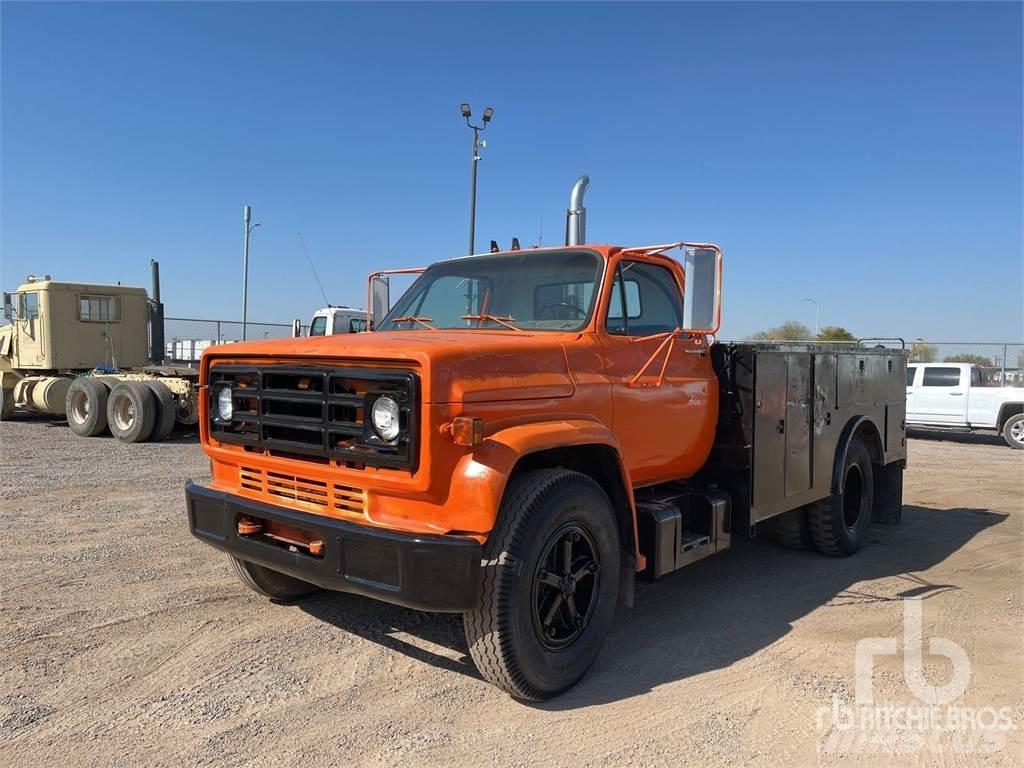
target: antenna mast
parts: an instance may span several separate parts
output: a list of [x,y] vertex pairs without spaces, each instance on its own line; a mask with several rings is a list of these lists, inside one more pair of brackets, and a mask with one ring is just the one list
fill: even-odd
[[329,302],[319,277],[314,265],[307,247],[300,231],[298,233],[298,237],[303,248],[312,272],[321,292],[325,306],[331,306]]

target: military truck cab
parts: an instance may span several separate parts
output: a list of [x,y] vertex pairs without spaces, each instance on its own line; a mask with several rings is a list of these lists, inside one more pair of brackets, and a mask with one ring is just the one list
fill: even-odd
[[159,298],[159,266],[153,261],[154,298],[150,298],[142,287],[61,281],[45,276],[40,280],[31,275],[16,291],[3,295],[4,317],[10,323],[0,328],[0,383],[4,402],[0,418],[11,419],[16,409],[66,417],[73,432],[83,436],[95,436],[109,430],[122,441],[136,442],[167,437],[176,424],[195,424],[198,418],[196,371],[162,365],[163,333],[163,310]]

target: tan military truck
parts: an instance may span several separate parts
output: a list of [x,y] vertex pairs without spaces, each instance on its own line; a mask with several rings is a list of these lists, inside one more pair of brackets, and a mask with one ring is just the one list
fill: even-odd
[[0,382],[3,398],[1,419],[10,419],[16,409],[66,416],[72,431],[81,436],[95,436],[107,430],[125,443],[167,438],[177,423],[196,424],[198,417],[196,394],[199,374],[195,370],[162,365],[163,335],[163,310],[159,298],[159,265],[153,261],[154,298],[138,287],[56,281],[47,275],[41,279],[31,276],[13,293],[3,293],[4,316],[10,323],[0,328]]

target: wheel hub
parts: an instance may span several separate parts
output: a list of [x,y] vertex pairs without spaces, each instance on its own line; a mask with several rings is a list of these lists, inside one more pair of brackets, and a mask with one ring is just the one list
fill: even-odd
[[562,650],[571,645],[588,625],[598,600],[600,566],[597,546],[589,533],[578,523],[570,523],[559,529],[550,537],[543,550],[535,573],[532,590],[532,620],[537,635],[543,645],[550,650]]

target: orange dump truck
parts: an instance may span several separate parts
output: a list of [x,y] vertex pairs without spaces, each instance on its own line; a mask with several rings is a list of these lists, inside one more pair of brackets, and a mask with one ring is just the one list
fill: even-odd
[[731,537],[769,530],[787,545],[811,546],[828,555],[851,555],[863,544],[869,524],[899,522],[905,461],[905,351],[877,346],[714,343],[721,307],[722,252],[714,244],[688,243],[629,248],[582,244],[582,211],[574,210],[565,247],[494,253],[442,261],[427,268],[391,308],[378,307],[372,332],[213,347],[201,359],[201,441],[212,465],[212,483],[185,489],[192,534],[227,554],[241,582],[267,597],[287,601],[321,588],[356,593],[416,609],[463,613],[470,651],[483,677],[521,699],[543,700],[575,684],[593,663],[620,604],[631,605],[635,574],[652,580],[730,546]]

